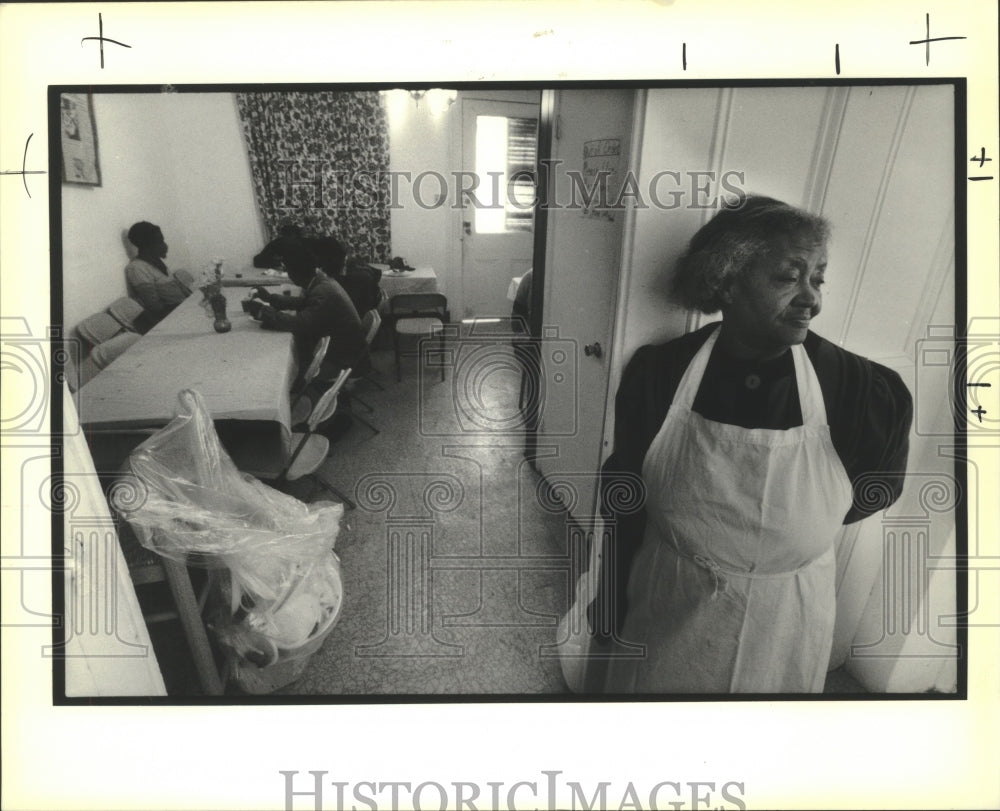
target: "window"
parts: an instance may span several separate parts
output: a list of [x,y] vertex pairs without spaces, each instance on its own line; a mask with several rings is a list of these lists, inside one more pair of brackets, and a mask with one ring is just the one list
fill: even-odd
[[537,142],[537,119],[481,115],[476,117],[476,173],[479,180],[477,195],[482,207],[475,210],[476,233],[501,233],[532,230],[535,193]]

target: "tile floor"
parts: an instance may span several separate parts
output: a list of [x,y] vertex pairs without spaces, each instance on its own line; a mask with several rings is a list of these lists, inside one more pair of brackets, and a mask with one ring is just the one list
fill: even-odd
[[[335,547],[340,560],[345,599],[338,623],[296,681],[272,694],[279,696],[445,696],[566,694],[558,662],[551,654],[556,624],[569,602],[570,523],[541,478],[523,456],[523,436],[517,432],[519,373],[507,345],[497,344],[484,347],[473,374],[456,376],[450,369],[443,383],[437,369],[418,370],[417,357],[404,358],[402,381],[396,382],[391,349],[377,349],[374,359],[382,389],[363,381],[355,392],[375,409],[370,415],[356,402],[353,408],[381,429],[376,435],[357,422],[335,443],[319,474],[358,503],[345,513]],[[155,640],[171,694],[198,692],[189,674],[174,664],[184,657],[170,638]],[[856,694],[865,690],[841,668],[831,673],[827,693]],[[290,491],[302,497],[329,498],[303,479]],[[473,404],[462,413],[455,403]]]
[[523,455],[523,435],[517,431],[519,374],[507,345],[485,346],[474,395],[480,398],[471,417],[484,425],[511,426],[513,430],[481,430],[456,411],[455,402],[470,402],[466,378],[449,370],[443,383],[437,369],[418,370],[417,357],[404,357],[402,382],[396,383],[391,350],[375,351],[383,391],[363,382],[356,391],[375,409],[370,415],[357,403],[352,407],[382,429],[376,436],[357,422],[336,445],[319,474],[355,500],[358,508],[346,512],[335,548],[343,566],[344,604],[339,623],[296,683],[278,693],[297,695],[362,694],[531,694],[564,692],[558,663],[547,648],[554,642],[556,622],[566,609],[569,582],[567,524],[563,511],[546,496],[544,483]]

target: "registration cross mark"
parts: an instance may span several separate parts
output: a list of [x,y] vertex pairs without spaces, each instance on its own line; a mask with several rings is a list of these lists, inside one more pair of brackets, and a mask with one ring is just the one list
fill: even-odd
[[979,155],[969,158],[970,162],[978,162],[981,169],[985,162],[990,162],[994,159],[986,157],[985,148],[986,147],[982,147]]
[[[979,405],[978,404],[976,409],[969,409],[971,413],[976,415],[980,424],[983,422],[983,416],[988,412]],[[974,383],[966,383],[967,388],[990,388],[992,384],[988,383],[972,382]]]
[[96,37],[85,37],[81,39],[81,48],[85,41],[98,41],[100,44],[100,67],[104,70],[104,43],[107,42],[127,48],[131,48],[131,46],[122,42],[113,39],[107,38],[103,36],[103,23],[102,16],[99,12],[99,35]]
[[930,53],[930,43],[949,40],[963,40],[967,38],[963,36],[956,36],[940,37],[930,38],[929,12],[925,16],[926,38],[921,40],[909,41],[910,45],[925,44],[925,53],[926,65],[929,65]]
[[18,171],[14,170],[3,170],[0,174],[5,175],[21,175],[25,190],[29,198],[31,197],[26,180],[26,175],[31,174],[45,174],[45,170],[26,170],[26,158],[29,144],[33,133],[28,136],[26,141],[24,151],[22,163],[22,170]]
[[[969,162],[974,162],[979,164],[981,170],[986,162],[992,162],[992,158],[986,157],[985,147],[981,147],[981,151],[978,156],[974,156],[969,159]],[[994,176],[970,176],[969,181],[975,181],[992,180]]]

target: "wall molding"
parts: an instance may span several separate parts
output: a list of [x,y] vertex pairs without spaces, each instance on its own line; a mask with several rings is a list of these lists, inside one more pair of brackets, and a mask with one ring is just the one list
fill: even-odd
[[823,212],[845,118],[850,94],[850,88],[842,87],[832,87],[827,89],[820,123],[802,199],[805,210],[819,214]]
[[842,347],[845,343],[853,321],[861,290],[876,236],[880,225],[887,193],[901,146],[916,93],[917,86],[909,86],[906,90],[883,169],[863,245],[863,249],[848,301],[848,305],[838,342]]
[[[605,411],[601,452],[601,464],[610,453],[610,440],[614,437],[615,403],[619,381],[625,364],[624,351],[626,332],[626,315],[632,290],[637,214],[635,207],[628,206],[624,214],[619,279],[612,331],[613,338],[609,359],[607,388],[605,394]],[[627,169],[637,177],[641,177],[643,144],[645,136],[648,90],[638,89],[634,95],[632,130]]]
[[[953,286],[956,280],[955,253],[955,228],[954,209],[948,213],[941,230],[924,283],[915,317],[905,338],[901,351],[912,358],[916,342],[926,335],[926,326],[930,324],[933,314],[937,309],[946,284],[950,280]],[[965,325],[954,325],[964,329]]]
[[[720,88],[717,99],[712,131],[713,135],[709,146],[708,167],[715,173],[715,177],[721,176],[728,144],[733,112],[734,87]],[[689,310],[687,315],[686,332],[696,331],[703,323],[702,313],[696,310]],[[704,209],[702,213],[699,228],[705,225],[714,213],[709,209]]]

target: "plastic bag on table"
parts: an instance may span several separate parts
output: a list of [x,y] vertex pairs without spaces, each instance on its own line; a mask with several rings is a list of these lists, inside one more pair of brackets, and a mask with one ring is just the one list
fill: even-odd
[[210,415],[197,391],[185,390],[180,393],[181,414],[133,451],[127,466],[139,484],[131,504],[120,498],[115,505],[133,528],[141,544],[165,557],[229,571],[229,616],[217,624],[218,637],[237,653],[253,649],[294,650],[330,628],[338,615],[342,595],[338,561],[333,551],[344,506],[327,502],[305,504],[239,471],[220,444]]

